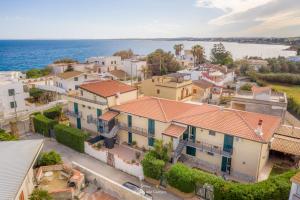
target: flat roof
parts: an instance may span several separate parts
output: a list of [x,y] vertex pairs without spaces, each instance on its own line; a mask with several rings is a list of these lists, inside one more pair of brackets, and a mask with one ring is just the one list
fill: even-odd
[[14,141],[0,142],[0,156],[1,160],[0,169],[0,200],[10,200],[15,199],[18,192],[27,174],[43,145],[43,140],[23,140],[19,141]]

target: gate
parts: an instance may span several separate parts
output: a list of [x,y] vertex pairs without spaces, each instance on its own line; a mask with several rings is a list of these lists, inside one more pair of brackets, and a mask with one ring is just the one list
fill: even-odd
[[201,198],[205,200],[213,200],[214,198],[214,190],[212,185],[205,183],[207,184],[201,185],[197,185],[196,188],[196,195]]

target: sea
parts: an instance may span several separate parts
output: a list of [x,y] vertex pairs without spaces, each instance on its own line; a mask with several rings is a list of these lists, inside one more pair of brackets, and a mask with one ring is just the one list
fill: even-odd
[[[0,71],[6,71],[15,70],[24,71],[33,68],[41,68],[46,66],[56,60],[62,58],[71,58],[79,61],[84,62],[86,58],[94,56],[106,56],[111,55],[115,52],[121,50],[132,49],[135,54],[146,55],[159,48],[168,51],[174,52],[173,48],[174,44],[183,43],[185,49],[190,49],[193,45],[198,44],[202,45],[205,49],[206,58],[209,58],[211,49],[216,42],[190,41],[161,40],[123,39],[111,39],[107,40],[101,39],[96,40],[0,40]],[[247,56],[257,56],[265,58],[282,56],[286,57],[296,55],[295,51],[287,51],[288,46],[284,45],[254,44],[223,42],[226,49],[231,52],[234,59],[238,59]]]

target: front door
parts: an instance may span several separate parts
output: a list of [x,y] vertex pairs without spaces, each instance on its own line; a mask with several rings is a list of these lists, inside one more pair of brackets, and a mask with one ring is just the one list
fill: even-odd
[[186,148],[186,154],[188,155],[195,156],[196,154],[196,148],[188,146]]
[[226,173],[230,173],[231,165],[231,158],[228,158],[223,156],[222,158],[221,171]]
[[130,132],[128,132],[128,144],[132,144],[132,133]]
[[81,129],[81,119],[79,118],[77,118],[77,128],[80,129]]

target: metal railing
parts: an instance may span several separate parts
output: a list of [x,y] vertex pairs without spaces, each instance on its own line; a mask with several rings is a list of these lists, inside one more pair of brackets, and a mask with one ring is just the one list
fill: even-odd
[[98,118],[94,118],[93,115],[88,115],[87,118],[87,123],[89,124],[93,123],[92,124],[98,125]]
[[120,129],[130,132],[141,135],[147,137],[150,135],[152,135],[147,133],[149,132],[145,129],[137,127],[131,126],[132,127],[127,127],[129,126],[125,123],[118,122],[118,124],[120,128]]
[[94,100],[89,99],[84,97],[73,95],[68,95],[68,97],[74,98],[80,100],[96,104],[101,105],[106,105],[109,103],[105,102]]
[[194,147],[200,150],[201,151],[209,152],[211,153],[215,153],[223,156],[230,157],[231,157],[232,153],[232,150],[228,151],[224,151],[222,147],[220,146],[214,145],[199,141],[194,142],[190,141],[188,141],[187,144],[189,146]]
[[66,113],[67,115],[75,118],[82,118],[82,113],[80,112],[76,113],[73,111],[69,111],[69,109]]
[[111,131],[107,133],[107,132],[100,133],[100,135],[101,135],[107,138],[111,138],[115,137],[119,129],[120,128],[118,124],[117,124],[110,130]]

